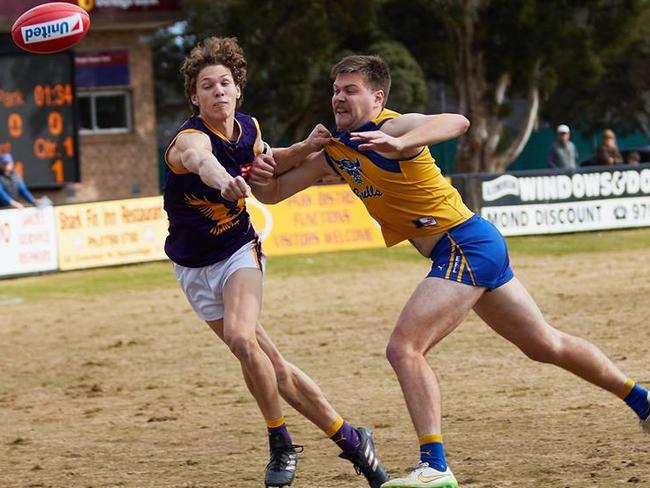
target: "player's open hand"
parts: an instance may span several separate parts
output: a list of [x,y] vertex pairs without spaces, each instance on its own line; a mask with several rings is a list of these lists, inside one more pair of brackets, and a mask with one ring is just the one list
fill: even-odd
[[251,190],[249,186],[246,182],[243,177],[239,176],[233,178],[229,178],[221,188],[220,192],[223,198],[227,200],[236,201],[242,198],[246,198],[251,195]]
[[262,186],[269,185],[272,181],[274,176],[276,164],[272,156],[268,154],[260,154],[254,159],[248,174],[248,181],[252,184]]
[[329,130],[325,126],[321,124],[317,124],[306,139],[306,143],[313,153],[314,152],[321,150],[324,145],[330,142],[332,136]]
[[350,135],[350,141],[361,142],[359,149],[363,151],[374,151],[387,153],[394,152],[401,152],[404,148],[404,147],[400,139],[392,136],[380,130],[375,131],[361,132],[352,132]]

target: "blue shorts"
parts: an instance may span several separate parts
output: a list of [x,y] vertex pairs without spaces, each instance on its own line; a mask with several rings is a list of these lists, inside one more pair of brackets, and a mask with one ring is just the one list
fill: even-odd
[[469,285],[491,289],[497,288],[511,280],[514,276],[509,261],[507,246],[504,238],[495,226],[478,215],[475,215],[468,220],[446,232],[436,244],[431,252],[432,268],[427,276],[451,280]]

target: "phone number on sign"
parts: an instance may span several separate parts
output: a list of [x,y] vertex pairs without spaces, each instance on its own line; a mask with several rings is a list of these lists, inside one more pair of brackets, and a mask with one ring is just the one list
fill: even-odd
[[639,221],[648,221],[650,224],[650,202],[644,203],[634,202],[636,203],[621,204],[614,207],[613,210],[614,216],[616,220]]
[[650,203],[636,203],[632,205],[632,216],[634,220],[643,220],[650,219]]

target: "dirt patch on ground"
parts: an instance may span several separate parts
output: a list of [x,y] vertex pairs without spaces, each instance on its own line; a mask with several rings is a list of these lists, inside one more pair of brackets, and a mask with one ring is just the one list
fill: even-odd
[[[243,383],[237,362],[204,324],[195,318],[179,289],[172,288],[140,292],[122,292],[88,299],[4,305],[0,329],[0,487],[261,487],[267,449],[263,422]],[[429,355],[443,386],[447,456],[462,486],[481,488],[650,486],[650,437],[641,434],[634,416],[621,401],[555,368],[531,362],[473,316]],[[342,415],[353,423],[374,427],[380,455],[391,473],[400,474],[417,460],[416,440],[397,383],[384,356],[385,342],[404,301],[429,268],[425,260],[361,272],[267,279],[263,323],[285,355],[313,376]],[[534,295],[550,322],[564,330],[593,340],[633,378],[650,384],[647,359],[650,341],[650,281],[647,276],[650,250],[632,253],[574,255],[557,258],[514,257],[515,272]],[[348,463],[337,459],[337,449],[321,432],[287,407],[286,414],[296,442],[306,445],[295,486],[305,488],[366,487]]]

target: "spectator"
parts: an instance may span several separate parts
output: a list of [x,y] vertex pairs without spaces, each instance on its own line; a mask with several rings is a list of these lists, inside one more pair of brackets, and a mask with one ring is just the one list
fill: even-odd
[[637,165],[640,163],[641,157],[638,151],[632,151],[627,154],[625,163],[629,165]]
[[556,139],[553,143],[549,152],[548,163],[550,167],[561,169],[576,169],[577,165],[578,154],[575,145],[570,139],[570,130],[568,126],[563,123],[556,128]]
[[15,171],[15,167],[12,155],[8,153],[0,154],[0,207],[24,208],[24,205],[17,200],[21,197],[31,205],[36,205],[37,202],[27,188],[19,174]]
[[596,157],[598,165],[610,165],[623,164],[623,158],[618,148],[614,131],[610,129],[604,129],[602,137],[602,141],[598,148]]

